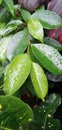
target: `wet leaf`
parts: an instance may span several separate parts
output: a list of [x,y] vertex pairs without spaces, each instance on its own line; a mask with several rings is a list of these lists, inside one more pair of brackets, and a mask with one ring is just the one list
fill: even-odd
[[14,17],[15,12],[14,11],[14,5],[13,0],[8,1],[10,0],[2,0],[2,4]]
[[61,43],[56,40],[52,38],[46,37],[44,39],[44,43],[51,46],[55,48],[59,51],[62,51],[62,44],[59,44]]
[[[21,100],[21,99],[11,96],[0,96],[0,129],[3,128],[8,128],[8,130],[11,129],[12,130],[16,130],[20,128],[18,127],[26,127],[33,119],[33,114],[32,109],[28,106],[30,105],[28,105]],[[1,123],[2,121],[3,123],[4,124]],[[16,126],[15,124],[16,122]]]
[[8,66],[5,73],[4,85],[4,89],[7,95],[12,95],[14,93],[20,88],[27,78],[30,72],[31,66],[31,61],[29,55],[25,54],[21,54],[17,56],[11,61],[11,62]]
[[61,82],[62,80],[62,75],[55,75],[48,72],[46,72],[46,73],[48,80],[55,82]]
[[27,47],[28,43],[28,36],[26,30],[22,31],[20,31],[13,35],[12,38],[9,43],[6,50],[7,58],[10,60],[17,55],[24,52]]
[[54,12],[46,10],[41,10],[43,11],[40,10],[36,11],[36,12],[32,14],[31,18],[35,18],[39,20],[44,28],[51,29],[62,27],[62,21],[59,15],[58,15]]
[[59,95],[55,94],[50,94],[52,95],[49,95],[44,103],[40,103],[42,104],[38,107],[34,108],[34,112],[35,118],[37,125],[36,124],[37,128],[36,130],[38,130],[38,128],[41,130],[56,130],[54,129],[59,130],[60,130],[60,121],[58,119],[54,119],[53,116],[53,115],[55,112],[57,108],[61,103],[61,99]]
[[44,33],[43,35],[43,29],[42,25],[38,20],[34,19],[30,19],[28,23],[28,28],[31,35],[36,39],[42,42],[43,42],[43,37]]
[[0,40],[0,61],[4,62],[6,58],[6,51],[7,45],[10,40],[11,36],[7,37],[5,37]]
[[33,85],[35,91],[38,97],[44,101],[44,99],[48,91],[48,84],[46,76],[44,73],[43,69],[36,63],[32,63],[32,66],[30,74]]
[[58,51],[54,48],[45,44],[32,44],[31,46],[33,54],[34,54],[41,64],[42,66],[43,64],[43,68],[44,67],[50,72],[56,74],[62,74],[62,57]]
[[21,26],[23,22],[19,20],[12,20],[7,24],[7,28],[9,26]]

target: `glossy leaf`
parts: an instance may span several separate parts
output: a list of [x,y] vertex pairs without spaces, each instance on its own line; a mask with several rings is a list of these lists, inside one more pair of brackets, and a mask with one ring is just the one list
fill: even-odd
[[46,73],[48,80],[52,81],[58,83],[56,82],[61,82],[62,80],[62,75],[55,75],[48,72],[46,72]]
[[17,26],[12,26],[14,27],[10,26],[12,27],[8,26],[7,28],[2,29],[1,34],[0,32],[1,37],[4,36],[6,36],[12,32],[17,29]]
[[25,22],[29,22],[28,21],[31,16],[30,12],[26,10],[22,9],[21,8],[21,13],[22,17]]
[[21,26],[23,22],[19,20],[12,20],[7,24],[7,28],[9,26]]
[[10,40],[11,36],[7,37],[5,37],[0,40],[0,61],[4,62],[6,58],[6,51],[7,45]]
[[14,5],[13,0],[8,1],[10,0],[2,0],[2,4],[14,17],[15,12],[14,11]]
[[10,60],[17,55],[24,52],[27,47],[28,43],[28,36],[26,30],[22,31],[20,31],[13,35],[13,36],[8,45],[6,50],[7,58]]
[[43,35],[43,29],[42,25],[38,20],[34,19],[30,19],[28,23],[28,28],[31,35],[36,39],[42,42],[43,42],[43,37],[44,33]]
[[42,130],[56,130],[54,129],[59,130],[60,130],[60,121],[56,119],[53,118],[53,114],[54,114],[57,108],[61,103],[61,99],[59,95],[55,94],[52,94],[48,97],[47,97],[46,101],[44,103],[40,103],[42,104],[38,107],[34,108],[34,114],[37,125],[37,129],[36,130],[40,129],[40,130],[44,129]]
[[51,29],[62,27],[62,21],[60,17],[54,12],[46,10],[41,10],[43,11],[40,10],[36,11],[36,12],[32,14],[31,18],[35,18],[39,20],[43,26],[44,28]]
[[[27,126],[33,119],[33,114],[32,109],[28,106],[30,105],[28,105],[21,100],[21,99],[11,96],[0,96],[0,130],[2,128],[7,128],[9,130],[9,129],[14,130],[16,129],[17,130],[21,127],[22,128],[23,126],[23,128]],[[2,120],[3,122],[3,124],[1,124]]]
[[45,74],[44,73],[43,69],[36,63],[32,63],[32,66],[30,74],[31,78],[34,88],[35,91],[38,97],[44,101],[44,99],[48,91],[48,82]]
[[20,88],[27,78],[30,72],[31,66],[31,61],[29,55],[25,54],[21,54],[17,56],[16,56],[8,66],[5,73],[4,86],[5,91],[7,95],[12,95],[14,93]]
[[45,44],[32,44],[32,46],[31,46],[33,54],[34,54],[39,61],[43,66],[44,67],[50,72],[56,74],[62,74],[62,57],[58,51],[54,48]]
[[61,43],[56,40],[52,38],[46,37],[44,39],[44,43],[51,46],[55,48],[59,51],[62,51],[62,44],[59,44]]

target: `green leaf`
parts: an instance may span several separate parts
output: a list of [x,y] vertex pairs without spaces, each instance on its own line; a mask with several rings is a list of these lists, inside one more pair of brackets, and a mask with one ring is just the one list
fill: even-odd
[[31,16],[30,12],[26,10],[22,9],[21,8],[21,13],[22,17],[25,22],[29,22],[28,21]]
[[0,0],[0,5],[2,2],[2,0]]
[[5,22],[6,23],[10,21],[11,17],[12,16],[8,13],[10,12],[6,12],[8,11],[4,8],[3,7],[0,11],[0,22],[4,22],[3,23]]
[[36,122],[38,125],[37,124],[37,129],[36,130],[40,129],[40,130],[44,129],[42,130],[56,130],[54,129],[59,130],[60,130],[60,121],[56,119],[53,118],[53,114],[54,114],[57,108],[61,103],[61,99],[59,95],[55,94],[52,94],[48,96],[45,102],[41,103],[42,104],[38,107],[34,108],[34,115]]
[[43,69],[36,63],[32,63],[32,66],[30,74],[31,78],[34,88],[35,91],[38,97],[44,101],[44,99],[48,91],[48,82],[45,74],[44,73]]
[[9,26],[21,26],[23,22],[19,20],[12,20],[7,24],[7,28]]
[[53,47],[57,49],[58,51],[62,51],[62,44],[56,40],[52,38],[46,37],[44,39],[44,43]]
[[37,20],[35,19],[30,19],[28,23],[28,28],[31,35],[36,39],[42,42],[43,42],[43,34],[44,36],[42,24]]
[[[28,105],[18,98],[11,96],[0,96],[0,129],[3,128],[8,128],[5,130],[9,129],[8,130],[12,129],[10,130],[16,130],[20,129],[20,126],[22,128],[23,126],[23,128],[27,126],[33,119],[33,112],[31,108],[28,106],[30,105]],[[3,123],[4,124],[1,123],[2,121]]]
[[30,72],[31,66],[31,61],[29,55],[25,54],[21,54],[17,56],[11,61],[11,62],[7,68],[5,73],[4,86],[5,91],[7,95],[10,95],[14,93],[20,88],[27,78]]
[[24,31],[16,32],[18,33],[14,34],[9,43],[6,50],[7,58],[10,60],[17,55],[24,52],[27,47],[28,43],[28,36],[26,30],[22,30]]
[[49,29],[53,29],[57,28],[62,27],[62,21],[60,17],[54,12],[46,10],[41,10],[43,11],[40,10],[36,11],[36,12],[32,14],[31,18],[35,18],[39,20],[43,26],[44,28]]
[[0,78],[1,78],[3,71],[3,67],[0,67]]
[[32,44],[31,46],[33,54],[35,55],[33,56],[37,56],[36,57],[43,66],[44,67],[50,72],[56,74],[62,74],[62,57],[58,51],[54,48],[45,44]]
[[11,36],[7,37],[5,37],[0,40],[0,61],[4,62],[6,58],[6,51],[7,45],[10,40]]
[[[22,25],[22,21],[18,20],[14,20],[10,21],[7,25],[5,25],[5,23],[1,23],[0,27],[1,26],[0,32],[0,36],[2,36],[0,37],[5,36],[9,34],[15,30]],[[6,26],[2,26],[4,25]],[[3,28],[2,29],[2,27],[3,27]]]
[[12,32],[17,29],[17,26],[15,26],[11,27],[13,26],[9,26],[5,28],[1,30],[0,31],[1,38],[3,36],[6,36]]
[[2,4],[14,17],[15,12],[14,11],[14,5],[13,0],[8,1],[10,0],[2,0]]

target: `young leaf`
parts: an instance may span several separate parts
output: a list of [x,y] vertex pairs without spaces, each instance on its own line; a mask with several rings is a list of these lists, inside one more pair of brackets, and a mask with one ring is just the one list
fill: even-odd
[[61,43],[56,40],[52,38],[46,37],[44,39],[44,43],[51,46],[55,48],[59,51],[62,51],[62,44],[59,44]]
[[45,44],[32,44],[31,46],[33,54],[34,54],[39,61],[43,66],[44,67],[50,72],[56,74],[62,74],[62,57],[58,51],[54,48]]
[[28,36],[26,30],[25,30],[18,32],[12,36],[12,38],[9,43],[6,50],[7,58],[10,60],[17,55],[24,52],[27,47],[28,43]]
[[21,54],[17,56],[16,56],[8,66],[5,73],[4,86],[5,91],[7,95],[10,95],[14,93],[20,88],[27,78],[30,72],[31,66],[31,61],[29,55],[25,54]]
[[31,16],[30,12],[26,10],[22,9],[21,8],[21,13],[22,17],[25,22],[29,22],[28,21]]
[[14,17],[15,12],[14,14],[14,5],[13,0],[2,0],[2,4]]
[[44,99],[48,91],[48,82],[45,74],[44,73],[44,72],[40,66],[36,63],[32,63],[32,66],[30,74],[31,78],[34,88],[35,91],[38,97],[44,101]]
[[43,34],[44,36],[42,24],[37,20],[35,19],[30,19],[28,23],[28,28],[31,35],[38,40],[42,42],[43,42]]
[[[6,130],[8,129],[9,130],[9,129],[14,130],[19,130],[20,127],[26,127],[30,122],[31,121],[33,120],[33,112],[29,105],[28,105],[21,100],[21,99],[11,96],[0,96],[0,129],[3,128],[7,129]],[[3,124],[1,124],[2,120],[3,122]],[[17,123],[16,125],[14,124]]]
[[7,37],[5,37],[0,40],[0,61],[4,62],[6,58],[6,51],[7,45],[10,40],[11,36]]
[[41,10],[43,11],[39,10],[37,11],[36,12],[32,14],[31,18],[35,18],[39,20],[43,26],[44,28],[48,29],[52,29],[62,27],[62,21],[60,17],[54,12],[46,10]]

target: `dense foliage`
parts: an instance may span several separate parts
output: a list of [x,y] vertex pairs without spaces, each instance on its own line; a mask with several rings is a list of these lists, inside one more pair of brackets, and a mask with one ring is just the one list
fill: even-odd
[[[32,8],[28,8],[30,7],[28,3],[25,5],[28,7],[24,7],[24,4],[19,2],[21,5],[16,4],[15,5],[13,0],[0,0],[0,31],[0,130],[60,130],[61,128],[61,120],[59,120],[55,115],[56,110],[57,112],[57,106],[58,108],[61,103],[61,95],[58,91],[58,93],[53,89],[58,89],[57,85],[56,84],[57,82],[61,83],[62,79],[62,44],[58,41],[54,39],[52,38],[54,37],[48,37],[50,31],[54,30],[54,31],[62,28],[62,20],[60,16],[56,13],[52,11],[46,9],[46,7],[41,4],[45,1],[41,1],[38,3]],[[38,6],[41,5],[40,7]],[[52,92],[50,91],[53,90]],[[35,1],[34,4],[35,5]]]

